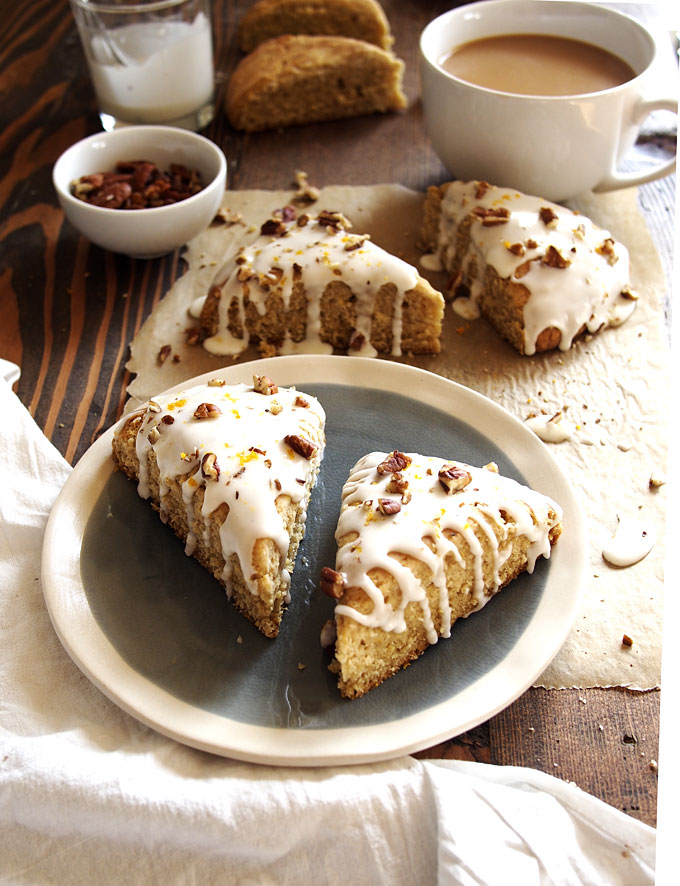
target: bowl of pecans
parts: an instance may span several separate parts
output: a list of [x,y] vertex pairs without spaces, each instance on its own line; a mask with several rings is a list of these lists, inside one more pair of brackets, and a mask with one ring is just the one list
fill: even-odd
[[138,258],[153,258],[169,253],[197,235],[208,226],[219,209],[226,185],[226,160],[222,151],[210,140],[192,131],[177,128],[151,125],[129,127],[96,134],[74,144],[59,157],[53,169],[53,182],[61,207],[70,223],[92,242],[106,249]]

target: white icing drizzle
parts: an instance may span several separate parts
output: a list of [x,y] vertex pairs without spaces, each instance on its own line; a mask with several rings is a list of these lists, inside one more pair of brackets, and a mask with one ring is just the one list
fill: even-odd
[[613,566],[624,567],[633,565],[647,556],[654,546],[656,539],[656,534],[652,528],[633,518],[620,518],[615,533],[602,552],[604,559]]
[[542,441],[550,443],[560,443],[572,439],[576,430],[576,426],[560,411],[551,416],[547,415],[539,415],[530,417],[525,420],[525,425],[537,435]]
[[[407,494],[395,493],[391,474],[381,474],[376,469],[387,457],[386,453],[374,452],[363,457],[354,467],[343,489],[341,511],[335,536],[338,541],[348,534],[351,540],[339,547],[336,559],[336,570],[343,575],[344,586],[362,588],[374,605],[370,613],[362,613],[345,604],[336,605],[335,614],[349,616],[365,626],[401,633],[406,629],[405,609],[413,600],[422,607],[423,619],[430,644],[438,641],[437,632],[424,588],[412,571],[399,563],[390,553],[401,553],[421,561],[431,570],[433,583],[438,590],[442,637],[450,635],[451,615],[444,566],[445,559],[450,553],[462,567],[465,563],[454,539],[446,538],[446,529],[460,535],[469,546],[474,562],[474,580],[470,595],[475,609],[481,608],[499,588],[501,568],[510,553],[512,539],[519,534],[529,539],[527,571],[532,572],[539,556],[550,557],[550,530],[561,521],[561,508],[547,497],[497,473],[496,465],[477,468],[458,462],[452,463],[471,474],[471,481],[464,489],[451,493],[445,491],[438,479],[439,471],[451,461],[409,453],[411,464],[400,472],[407,484]],[[399,604],[393,609],[368,574],[375,568],[383,569],[397,580],[401,594]],[[487,536],[493,553],[493,579],[490,588],[485,588],[481,544],[475,533],[473,523]],[[400,511],[385,517],[377,505],[382,498],[400,502]],[[500,539],[495,535],[494,528],[500,530]]]
[[[469,285],[471,299],[479,301],[483,284],[483,267],[490,264],[502,279],[522,284],[529,290],[530,295],[524,307],[524,353],[535,354],[537,337],[546,328],[555,327],[561,331],[560,350],[568,350],[583,325],[591,334],[606,325],[617,326],[627,320],[635,307],[635,297],[629,287],[629,258],[627,249],[584,215],[534,196],[489,185],[484,189],[485,183],[453,181],[448,187],[442,201],[438,248],[442,263],[449,272],[453,269],[458,229],[474,211],[509,211],[508,219],[495,225],[477,216],[470,226],[470,246],[462,265],[462,281]],[[552,246],[568,264],[567,268],[555,267],[542,261]],[[523,267],[528,261],[529,270],[522,275]]]
[[[392,326],[392,354],[401,355],[402,305],[404,296],[418,284],[418,273],[411,265],[385,251],[369,240],[311,219],[303,227],[294,221],[282,225],[285,232],[277,236],[262,234],[253,242],[244,246],[219,269],[210,286],[220,288],[218,332],[203,342],[205,348],[212,353],[222,355],[238,355],[248,346],[247,332],[243,339],[234,337],[228,329],[228,311],[233,299],[237,305],[241,323],[245,330],[244,295],[247,287],[248,297],[262,315],[265,310],[266,297],[272,292],[279,293],[287,311],[293,291],[294,273],[299,275],[304,286],[307,303],[306,335],[302,342],[293,342],[288,332],[278,351],[282,354],[311,353],[331,353],[332,347],[321,339],[321,297],[328,283],[341,280],[351,289],[355,299],[357,341],[362,344],[349,350],[350,355],[374,356],[378,353],[370,343],[371,321],[376,294],[383,284],[392,283],[396,288]],[[265,279],[273,269],[272,280]],[[266,289],[257,282],[264,280]]]
[[[186,541],[186,553],[191,556],[197,543],[193,505],[194,495],[201,486],[206,488],[201,511],[204,519],[225,501],[230,510],[219,531],[225,566],[223,580],[228,583],[233,553],[238,557],[245,581],[252,593],[257,594],[257,585],[252,576],[253,548],[258,539],[271,538],[279,548],[283,583],[290,583],[286,567],[290,539],[275,504],[278,495],[287,495],[296,503],[309,493],[306,488],[311,474],[316,472],[324,450],[324,410],[315,398],[292,389],[280,388],[272,396],[259,393],[245,384],[220,386],[210,383],[154,399],[146,409],[136,437],[136,450],[139,461],[139,495],[149,498],[148,453],[153,448],[160,473],[160,518],[167,518],[166,494],[169,479],[180,478],[189,534]],[[289,434],[304,437],[318,449],[309,460],[296,453],[284,440]],[[196,418],[194,413],[203,404],[211,404],[220,411],[216,417]],[[211,452],[216,456],[219,475],[202,468],[203,458]]]

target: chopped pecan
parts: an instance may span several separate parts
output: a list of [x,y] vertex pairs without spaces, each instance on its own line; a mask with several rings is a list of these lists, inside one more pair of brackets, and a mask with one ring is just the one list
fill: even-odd
[[365,241],[370,239],[370,235],[366,234],[361,235],[349,235],[344,238],[344,251],[353,251],[360,248],[364,243]]
[[310,404],[308,400],[303,397],[299,395],[295,397],[294,405],[301,408],[309,408]]
[[188,346],[193,346],[197,345],[201,343],[203,339],[203,330],[199,327],[194,327],[186,330],[186,337],[185,341]]
[[609,237],[604,240],[600,246],[596,247],[595,251],[606,259],[608,264],[612,266],[618,261],[619,257],[614,250],[615,242],[613,238]]
[[351,222],[339,211],[322,210],[317,217],[317,223],[331,232],[336,232],[341,229],[348,230],[352,228]]
[[171,345],[167,344],[161,347],[158,353],[157,358],[159,364],[162,366],[170,355],[172,350]]
[[264,376],[253,375],[253,386],[254,392],[268,396],[278,393],[278,386],[268,376]]
[[502,206],[496,207],[485,207],[477,206],[472,209],[471,214],[476,218],[481,220],[483,226],[493,226],[507,223],[510,217],[510,212],[507,208]]
[[620,295],[621,297],[627,300],[633,301],[637,301],[639,298],[638,294],[628,286],[626,286],[621,290]]
[[393,451],[385,460],[378,465],[376,469],[379,474],[392,474],[400,472],[407,468],[411,464],[412,460],[409,456],[399,451]]
[[173,421],[175,420],[173,416],[168,414],[162,417],[161,422],[162,423],[166,425],[171,425],[175,422]]
[[343,593],[344,581],[342,574],[329,567],[325,566],[321,568],[320,579],[320,587],[323,593],[334,599],[340,599]]
[[211,403],[201,403],[194,412],[194,417],[199,420],[216,418],[221,414],[221,410],[215,405]]
[[390,493],[403,493],[408,487],[408,482],[399,471],[392,474],[386,486],[386,491]]
[[541,263],[547,266],[558,269],[566,269],[571,264],[570,260],[564,257],[552,243],[548,247],[545,255],[541,259]]
[[282,220],[273,218],[270,218],[261,225],[260,232],[263,235],[279,236],[286,232],[286,227]]
[[218,464],[216,454],[209,452],[203,456],[201,463],[201,471],[204,478],[215,481],[219,480],[220,473],[220,469]]
[[318,447],[313,443],[301,435],[286,435],[284,438],[284,442],[299,455],[308,460],[314,455]]
[[485,181],[478,181],[476,186],[475,195],[475,199],[481,200],[486,193],[490,187],[489,183]]
[[380,513],[386,516],[392,516],[400,512],[401,508],[400,502],[389,498],[378,498],[378,509]]
[[224,379],[216,378],[210,378],[207,383],[208,386],[217,387],[222,387],[226,385],[226,381]]
[[148,433],[147,438],[150,444],[153,445],[159,440],[160,436],[160,432],[157,426],[153,426]]
[[293,198],[295,202],[302,203],[311,203],[317,200],[320,192],[317,188],[309,184],[307,175],[304,171],[298,170],[295,174],[295,179],[297,190]]
[[507,250],[513,254],[519,257],[523,256],[526,250],[524,244],[517,242],[512,244],[508,243],[505,244]]
[[555,227],[558,219],[558,216],[551,207],[544,206],[539,209],[539,215],[541,220],[546,227]]
[[472,478],[468,471],[453,464],[446,464],[439,470],[438,475],[439,482],[446,492],[450,494],[463,489],[471,482]]

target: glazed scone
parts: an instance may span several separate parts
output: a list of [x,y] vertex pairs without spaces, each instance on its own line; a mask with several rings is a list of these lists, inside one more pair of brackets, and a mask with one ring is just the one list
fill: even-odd
[[115,433],[112,446],[115,465],[137,483],[140,496],[150,501],[185,544],[185,549],[222,583],[236,608],[267,637],[276,637],[289,595],[290,580],[299,544],[304,534],[307,506],[323,454],[325,414],[317,399],[293,389],[279,388],[267,377],[254,377],[252,386],[227,384],[218,378],[180,392],[156,397],[142,410],[132,414]]
[[355,464],[344,487],[336,535],[338,547],[335,569],[323,568],[320,588],[337,600],[333,625],[327,625],[322,642],[336,641],[331,669],[338,674],[338,688],[344,697],[356,699],[408,665],[441,637],[449,637],[454,621],[480,609],[497,592],[524,571],[532,572],[538,556],[548,557],[561,531],[561,508],[551,499],[499,473],[494,463],[478,468],[459,462],[397,451],[369,453]]
[[381,5],[375,0],[258,0],[246,11],[239,24],[238,35],[239,45],[242,51],[248,53],[267,40],[286,34],[342,36],[363,40],[386,50],[391,48],[393,41],[388,20]]
[[503,338],[507,339],[519,353],[528,355],[554,349],[568,350],[580,334],[622,324],[633,311],[637,297],[631,288],[628,250],[582,214],[540,198],[477,181],[456,181],[427,189],[421,240],[424,248],[435,255],[450,277],[451,296],[463,296],[463,301],[456,301],[457,309],[472,317],[480,312]]
[[365,357],[377,354],[438,353],[445,300],[411,265],[375,245],[367,236],[350,233],[348,220],[339,213],[322,212],[313,218],[289,206],[261,226],[260,236],[231,256],[215,275],[199,317],[203,346],[214,354],[236,356],[252,342],[258,342],[263,355],[294,353],[330,353],[334,348]]
[[328,36],[284,35],[264,42],[240,61],[229,81],[226,94],[226,110],[230,123],[235,129],[253,132],[307,123],[403,109],[407,103],[402,87],[404,64],[391,53],[364,41],[346,37]]

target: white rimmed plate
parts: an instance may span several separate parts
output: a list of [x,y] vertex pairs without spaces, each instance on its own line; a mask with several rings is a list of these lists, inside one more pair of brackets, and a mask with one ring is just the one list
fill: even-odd
[[[89,679],[124,710],[160,732],[186,744],[229,757],[268,764],[314,766],[359,763],[386,759],[428,747],[480,724],[508,705],[533,683],[560,648],[573,621],[586,563],[586,545],[579,505],[570,486],[544,444],[517,419],[485,397],[432,373],[390,361],[344,357],[292,356],[230,366],[181,384],[180,388],[217,375],[231,383],[250,382],[254,373],[270,375],[281,385],[293,385],[319,397],[327,412],[327,448],[293,579],[292,600],[277,640],[266,640],[226,602],[222,588],[183,551],[183,546],[137,493],[134,484],[113,469],[110,453],[113,428],[103,435],[79,461],[57,500],[47,525],[42,562],[43,587],[52,622],[66,650]],[[533,575],[522,575],[478,613],[455,624],[450,639],[440,641],[411,666],[362,698],[351,702],[341,699],[319,643],[319,633],[334,604],[316,588],[321,565],[334,565],[334,533],[343,481],[357,458],[370,450],[395,448],[482,464],[494,460],[503,472],[552,497],[564,508],[564,531],[549,561],[540,560]]]

